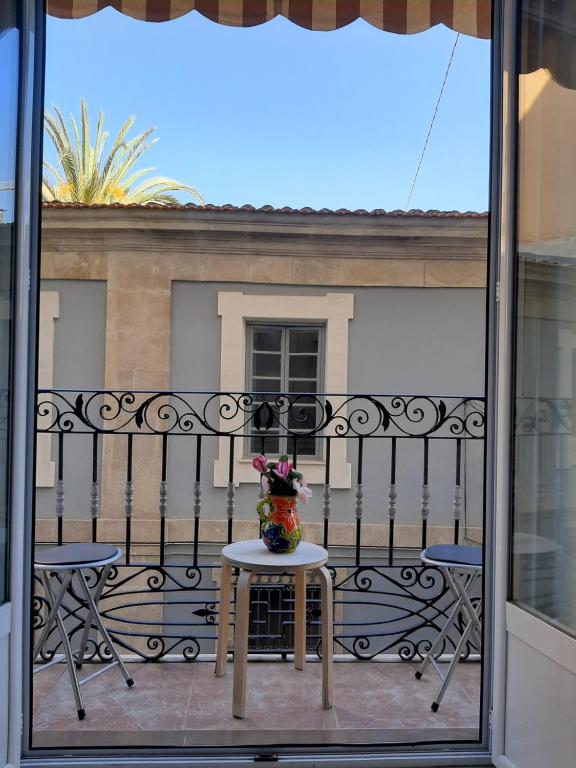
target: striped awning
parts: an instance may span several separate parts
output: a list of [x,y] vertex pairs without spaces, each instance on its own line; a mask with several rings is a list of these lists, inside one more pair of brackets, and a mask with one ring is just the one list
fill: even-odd
[[69,19],[86,17],[108,7],[139,20],[158,22],[168,21],[195,10],[213,21],[224,25],[246,27],[262,24],[280,15],[300,26],[311,30],[328,31],[343,27],[360,18],[385,31],[403,34],[418,33],[441,23],[457,32],[479,38],[489,38],[491,34],[491,0],[47,0],[47,12],[53,16]]

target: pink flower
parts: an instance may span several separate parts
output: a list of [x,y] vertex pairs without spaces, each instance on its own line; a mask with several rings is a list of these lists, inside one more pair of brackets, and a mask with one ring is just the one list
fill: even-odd
[[254,457],[252,461],[252,465],[254,469],[262,474],[266,473],[268,468],[267,463],[266,457],[261,454],[255,457]]
[[302,483],[295,479],[292,483],[293,487],[297,494],[299,500],[305,505],[312,495],[312,490]]
[[287,481],[288,475],[292,469],[292,465],[287,461],[278,461],[273,471],[276,476],[283,480]]

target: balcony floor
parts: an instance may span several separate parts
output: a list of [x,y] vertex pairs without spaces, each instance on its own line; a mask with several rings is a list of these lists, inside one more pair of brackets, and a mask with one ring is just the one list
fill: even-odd
[[[431,667],[421,682],[414,679],[415,664],[390,662],[335,662],[334,706],[329,712],[321,709],[321,665],[310,661],[303,672],[294,670],[292,664],[269,661],[249,662],[246,719],[238,720],[231,715],[232,663],[225,678],[215,678],[211,662],[185,663],[132,664],[130,670],[137,684],[131,689],[127,688],[118,671],[112,669],[82,687],[87,716],[83,722],[77,721],[73,698],[65,666],[58,665],[34,675],[33,747],[90,747],[131,746],[181,747],[333,744],[384,744],[447,740],[477,740],[478,734],[480,687],[480,663],[459,663],[439,711],[431,712],[430,704],[440,682]],[[86,675],[94,670],[87,666]]]

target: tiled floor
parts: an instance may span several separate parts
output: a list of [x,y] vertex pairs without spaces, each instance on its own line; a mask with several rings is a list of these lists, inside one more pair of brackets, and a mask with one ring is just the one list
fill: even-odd
[[231,714],[232,666],[225,678],[215,678],[211,662],[192,663],[134,664],[130,669],[137,684],[129,690],[116,670],[111,670],[82,687],[88,717],[82,722],[77,720],[69,681],[63,665],[44,670],[34,676],[33,747],[128,746],[181,746],[293,744],[383,743],[448,740],[473,740],[478,737],[480,664],[459,664],[439,712],[432,713],[430,706],[439,681],[432,669],[422,681],[415,681],[413,664],[373,662],[341,662],[335,664],[334,707],[328,711],[321,710],[321,668],[319,663],[309,662],[304,671],[295,671],[290,663],[255,662],[249,663],[246,719],[237,721]]

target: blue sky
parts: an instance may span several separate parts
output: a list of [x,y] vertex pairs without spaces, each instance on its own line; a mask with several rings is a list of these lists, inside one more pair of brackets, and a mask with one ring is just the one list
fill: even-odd
[[[82,20],[66,21],[48,18],[47,31],[46,107],[56,104],[65,112],[78,113],[80,97],[87,100],[95,125],[97,109],[104,110],[106,129],[113,135],[127,116],[135,114],[138,131],[155,125],[160,140],[150,152],[145,164],[155,166],[160,173],[196,187],[207,202],[323,208],[404,208],[456,33],[441,26],[411,37],[383,33],[360,20],[343,29],[328,33],[309,32],[280,17],[260,27],[241,29],[218,26],[194,12],[163,25],[138,22],[109,9]],[[489,98],[489,42],[461,37],[410,207],[486,211],[488,194]]]

